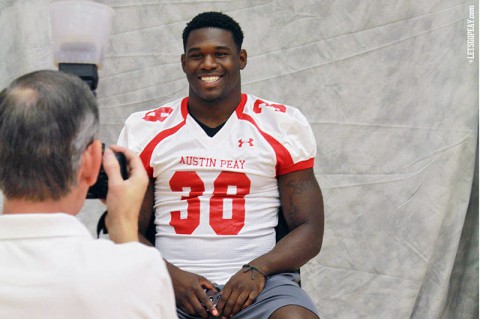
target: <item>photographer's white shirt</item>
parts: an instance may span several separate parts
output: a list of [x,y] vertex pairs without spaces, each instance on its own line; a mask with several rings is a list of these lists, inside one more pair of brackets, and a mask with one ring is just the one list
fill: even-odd
[[93,318],[157,318],[177,318],[173,288],[165,263],[156,249],[137,243],[115,244],[111,241],[94,239],[85,227],[73,216],[61,213],[52,214],[0,215],[0,318],[61,318],[78,319]]

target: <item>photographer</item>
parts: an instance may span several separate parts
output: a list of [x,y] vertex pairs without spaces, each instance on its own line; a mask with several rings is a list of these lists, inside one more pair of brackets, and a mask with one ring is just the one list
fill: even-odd
[[[99,124],[98,108],[94,97],[87,86],[76,76],[61,72],[44,70],[27,74],[13,81],[9,87],[0,93],[0,188],[4,195],[3,213],[0,218],[0,318],[176,318],[175,303],[171,281],[160,253],[155,249],[138,244],[137,226],[138,214],[148,181],[140,159],[125,148],[117,146],[106,149],[103,158],[103,166],[109,179],[106,203],[109,213],[106,221],[112,240],[119,245],[106,240],[94,240],[88,231],[75,217],[83,205],[88,190],[96,181],[102,160],[102,143],[96,138]],[[125,180],[121,176],[118,162],[112,151],[125,153],[130,177]]]

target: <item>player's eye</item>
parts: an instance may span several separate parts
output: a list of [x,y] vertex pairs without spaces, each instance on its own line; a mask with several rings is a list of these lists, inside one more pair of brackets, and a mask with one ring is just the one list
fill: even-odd
[[200,59],[201,57],[202,56],[198,53],[191,53],[193,54],[189,54],[189,57],[192,59]]

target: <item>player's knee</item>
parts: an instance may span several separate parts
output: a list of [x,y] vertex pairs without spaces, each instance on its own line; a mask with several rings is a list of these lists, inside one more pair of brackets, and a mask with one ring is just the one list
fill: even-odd
[[269,318],[270,319],[319,319],[319,317],[309,310],[303,307],[295,305],[289,305],[280,308],[275,311]]

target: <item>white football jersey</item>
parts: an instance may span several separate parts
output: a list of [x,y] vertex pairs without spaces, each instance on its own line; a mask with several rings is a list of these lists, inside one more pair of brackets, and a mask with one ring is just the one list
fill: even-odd
[[223,284],[246,263],[271,250],[275,244],[275,227],[278,221],[277,213],[280,205],[277,177],[283,174],[313,167],[316,150],[314,135],[308,122],[298,109],[260,99],[251,95],[242,94],[242,99],[235,111],[216,135],[209,137],[188,111],[188,98],[178,100],[155,109],[134,113],[128,118],[117,143],[123,145],[140,155],[149,175],[155,178],[155,207],[156,245],[165,259],[181,269],[201,275],[213,282]]

